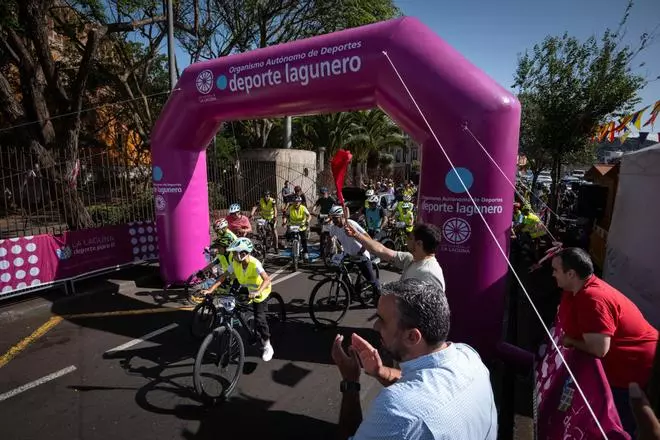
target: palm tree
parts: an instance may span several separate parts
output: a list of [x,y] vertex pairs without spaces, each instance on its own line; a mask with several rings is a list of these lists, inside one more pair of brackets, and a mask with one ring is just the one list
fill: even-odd
[[310,144],[316,150],[321,147],[325,147],[329,158],[338,150],[345,145],[349,136],[350,122],[350,114],[346,113],[333,113],[297,118],[294,120],[298,131],[303,139]]
[[369,110],[351,113],[350,134],[347,140],[347,149],[353,153],[354,175],[356,184],[360,184],[362,180],[363,169],[370,154],[374,152],[380,152],[390,147],[401,146],[405,146],[405,138],[401,129],[381,110],[377,108]]

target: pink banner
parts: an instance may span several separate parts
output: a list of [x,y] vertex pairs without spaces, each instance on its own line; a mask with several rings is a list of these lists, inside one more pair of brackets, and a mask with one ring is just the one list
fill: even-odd
[[30,287],[35,287],[55,281],[68,279],[84,274],[133,262],[148,260],[158,258],[158,239],[154,221],[141,221],[122,225],[68,232],[58,236],[44,235],[22,237],[0,240],[0,295],[9,294]]
[[[535,391],[534,389],[536,438],[543,439],[569,439],[582,440],[603,438],[601,433],[561,359],[553,345],[549,343],[541,347],[539,352],[540,356],[535,368]],[[630,440],[630,436],[623,431],[608,383],[600,360],[578,350],[564,348],[561,344],[563,334],[557,321],[555,326],[551,331],[553,337],[575,377],[606,434],[608,439],[613,440],[623,439]]]

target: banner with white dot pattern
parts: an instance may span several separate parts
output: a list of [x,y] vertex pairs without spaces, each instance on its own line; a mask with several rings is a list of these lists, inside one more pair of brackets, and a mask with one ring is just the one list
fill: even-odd
[[80,231],[71,231],[59,236],[42,235],[0,239],[0,296],[35,287],[45,284],[82,275],[91,272],[124,264],[158,259],[158,240],[155,221],[136,221],[128,224]]

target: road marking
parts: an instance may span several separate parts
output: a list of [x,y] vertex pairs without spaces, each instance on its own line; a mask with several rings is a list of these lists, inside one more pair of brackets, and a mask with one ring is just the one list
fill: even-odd
[[150,314],[183,311],[192,310],[194,306],[185,306],[181,307],[166,307],[146,309],[123,310],[104,312],[96,312],[76,314],[62,315],[63,318],[68,319],[93,318],[98,317],[120,316],[133,315]]
[[272,274],[271,277],[272,280],[286,269],[293,263],[289,262],[284,266],[279,269]]
[[303,272],[293,272],[281,278],[279,278],[271,283],[273,285],[289,279],[293,277],[301,274]]
[[24,350],[31,344],[44,335],[50,330],[61,322],[63,318],[60,316],[53,316],[45,323],[34,331],[33,333],[22,340],[17,344],[9,349],[0,359],[0,368],[4,366],[16,356]]
[[3,394],[0,394],[0,402],[8,399],[26,391],[70,373],[76,370],[75,366],[72,365],[63,369],[48,375],[34,381],[21,386]]
[[156,330],[141,337],[133,340],[126,343],[110,349],[105,352],[106,354],[121,351],[129,348],[146,341],[152,338],[175,328],[180,324],[176,323],[172,323],[172,324]]

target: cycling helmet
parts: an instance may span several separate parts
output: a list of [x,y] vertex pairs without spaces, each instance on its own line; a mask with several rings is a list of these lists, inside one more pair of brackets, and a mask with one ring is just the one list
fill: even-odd
[[219,219],[214,222],[214,230],[216,230],[216,231],[225,229],[228,227],[228,223],[226,219],[222,218],[224,219]]
[[368,203],[373,203],[377,204],[380,201],[378,196],[376,195],[374,195],[368,198]]
[[328,188],[324,187],[323,186],[320,190],[321,195],[322,194],[325,193],[329,193],[329,192]]
[[239,204],[233,203],[235,204],[230,205],[229,210],[228,209],[229,214],[232,214],[240,212],[241,209]]
[[402,205],[402,209],[412,209],[413,206],[412,203],[403,203]]
[[330,217],[340,217],[344,215],[344,211],[342,207],[338,205],[334,206],[330,209],[329,214]]
[[228,251],[235,252],[244,252],[251,253],[253,250],[253,245],[250,239],[243,237],[241,237],[232,242],[227,249]]
[[302,198],[300,196],[296,196],[293,198],[293,202],[296,203],[300,203],[302,202]]
[[225,236],[220,237],[217,242],[218,244],[219,245],[225,248],[227,248],[231,246],[234,241],[231,236],[227,235],[223,235]]
[[268,197],[272,195],[272,193],[269,189],[265,190],[263,194],[265,196],[263,197]]
[[373,189],[368,189],[370,190],[367,190],[365,194],[367,198],[372,197],[375,193]]
[[403,196],[403,201],[406,202],[411,202],[412,199],[410,195],[407,194]]

